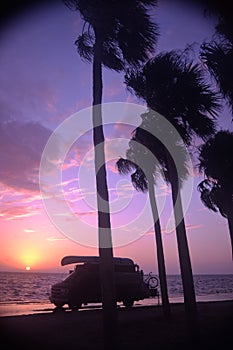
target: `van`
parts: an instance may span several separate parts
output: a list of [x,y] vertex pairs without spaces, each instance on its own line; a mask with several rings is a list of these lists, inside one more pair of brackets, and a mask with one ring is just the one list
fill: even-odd
[[[50,301],[58,307],[63,307],[66,303],[71,310],[78,310],[84,304],[102,302],[101,293],[100,274],[99,270],[100,264],[100,257],[88,256],[66,256],[61,261],[62,266],[70,264],[77,264],[67,277],[62,281],[51,286]],[[114,261],[115,277],[117,302],[122,302],[127,307],[132,307],[135,301],[141,300],[150,296],[149,288],[143,279],[143,271],[138,269],[140,267],[128,258],[113,257]]]

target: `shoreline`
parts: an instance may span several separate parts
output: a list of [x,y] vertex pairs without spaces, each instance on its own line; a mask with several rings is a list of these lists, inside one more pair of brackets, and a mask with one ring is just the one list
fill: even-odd
[[[119,345],[117,349],[121,350],[142,349],[190,349],[190,348],[207,349],[212,346],[223,348],[223,344],[230,344],[232,339],[233,309],[233,300],[219,301],[197,302],[200,327],[200,335],[191,339],[188,334],[183,303],[171,303],[172,321],[165,321],[161,306],[148,306],[134,307],[130,309],[122,308],[117,308],[118,323],[117,338]],[[102,309],[96,309],[92,310],[88,310],[72,312],[61,311],[20,316],[5,316],[0,318],[2,344],[4,349],[10,349],[14,346],[20,347],[21,345],[25,350],[34,349],[52,349],[61,350],[72,347],[79,349],[96,350],[103,348],[102,333]]]
[[[40,302],[38,301],[29,301],[21,302],[23,301],[17,302],[14,301],[10,302],[0,302],[0,317],[11,316],[18,316],[29,315],[39,313],[49,313],[53,312],[56,307],[48,300],[44,300]],[[223,293],[221,294],[212,294],[196,296],[197,302],[229,301],[233,300],[233,293]],[[158,297],[150,298],[134,302],[134,307],[155,306],[159,305],[161,302],[161,296],[159,299],[159,304],[158,301]],[[83,311],[91,309],[101,309],[102,304],[88,304],[87,306],[83,306],[80,311]],[[170,297],[169,300],[171,304],[183,304],[183,297]],[[122,303],[118,303],[118,307],[122,307]],[[67,309],[67,306],[64,308]]]

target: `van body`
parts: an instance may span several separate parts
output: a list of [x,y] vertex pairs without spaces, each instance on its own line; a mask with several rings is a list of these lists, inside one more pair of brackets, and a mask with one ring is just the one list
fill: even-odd
[[[65,280],[55,284],[51,287],[50,301],[58,307],[63,307],[66,303],[70,309],[79,309],[84,304],[102,302],[100,276],[100,257],[71,256],[67,256],[62,259],[61,264],[64,265],[76,263],[77,264]],[[143,270],[140,271],[138,265],[128,258],[113,258],[114,260],[115,277],[117,302],[122,302],[127,307],[131,307],[134,302],[149,297],[149,291],[148,287],[143,280]]]

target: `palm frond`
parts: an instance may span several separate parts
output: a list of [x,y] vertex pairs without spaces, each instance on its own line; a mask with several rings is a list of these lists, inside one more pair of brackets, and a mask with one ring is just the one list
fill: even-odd
[[208,179],[213,179],[220,186],[228,192],[233,194],[233,185],[232,181],[233,175],[233,156],[232,158],[233,150],[233,133],[231,132],[222,130],[209,139],[208,138],[207,142],[200,147],[199,160],[199,169],[204,172]]
[[233,112],[233,69],[232,65],[233,57],[233,46],[225,42],[220,44],[214,41],[211,43],[204,43],[201,48],[201,52],[200,54],[202,59],[206,64],[211,74],[214,78],[217,84],[222,95],[227,101]]
[[128,174],[136,169],[137,167],[133,162],[127,159],[121,158],[116,162],[116,165],[117,169],[120,174],[124,174],[124,175]]
[[195,111],[193,114],[193,118],[191,118],[189,119],[189,123],[190,133],[194,133],[199,136],[202,140],[206,140],[211,136],[213,136],[216,130],[216,125],[215,121],[211,119],[205,114],[201,112],[199,112],[196,116]]
[[131,180],[133,185],[137,191],[146,192],[148,191],[148,182],[146,177],[143,171],[139,168],[131,175]]
[[216,204],[214,203],[213,198],[211,192],[212,189],[211,184],[212,183],[207,180],[203,180],[198,186],[198,189],[200,193],[200,196],[201,200],[206,207],[211,210],[215,212],[217,212]]
[[158,34],[158,27],[154,23],[149,20],[149,15],[142,11],[137,10],[133,12],[130,16],[127,15],[122,22],[122,26],[120,26],[117,36],[117,40],[123,56],[127,64],[131,66],[138,67],[149,58],[148,55],[149,52],[153,52],[155,46],[157,42]]
[[133,170],[134,172],[131,176],[131,180],[134,187],[137,191],[146,192],[148,189],[148,183],[144,172],[136,164],[129,160],[127,159],[121,158],[116,162],[116,166],[117,168],[119,173],[125,175],[131,173]]
[[201,194],[200,198],[205,206],[209,209],[215,212],[219,211],[222,216],[226,218],[227,218],[230,212],[232,211],[233,201],[232,195],[222,187],[222,186],[215,182],[208,179],[204,179],[198,186],[198,189]]
[[63,0],[64,3],[70,10],[75,11],[77,10],[77,1],[75,0]]
[[78,52],[80,56],[81,57],[85,60],[90,61],[92,60],[94,52],[93,48],[94,40],[93,36],[91,36],[88,32],[84,32],[83,34],[79,36],[77,40],[76,39],[75,44],[77,47]]
[[102,60],[104,66],[115,71],[119,72],[123,70],[124,68],[124,62],[121,55],[120,51],[117,45],[117,42],[112,40],[108,40],[103,43]]
[[127,70],[124,78],[124,81],[128,90],[131,94],[134,94],[139,98],[146,100],[146,87],[145,80],[142,73],[140,69],[132,69],[132,68],[129,70]]

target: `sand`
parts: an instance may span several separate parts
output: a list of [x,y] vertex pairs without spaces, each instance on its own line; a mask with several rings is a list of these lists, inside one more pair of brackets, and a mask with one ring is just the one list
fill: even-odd
[[[217,348],[222,349],[229,348],[229,342],[232,343],[233,311],[233,301],[220,301],[216,302],[197,302],[198,308],[200,331],[199,337],[195,336],[194,339],[189,336],[185,319],[184,304],[172,304],[172,321],[167,321],[164,319],[161,306],[151,306],[135,307],[128,309],[122,307],[117,310],[118,317],[117,338],[117,349],[121,350],[142,349],[140,350],[161,349],[206,349]],[[6,349],[21,348],[25,350],[32,349],[39,349],[44,350],[51,349],[60,350],[65,349],[94,350],[103,349],[102,332],[102,310],[68,311],[60,311],[56,310],[56,312],[19,316],[0,317],[1,341],[1,349]]]

